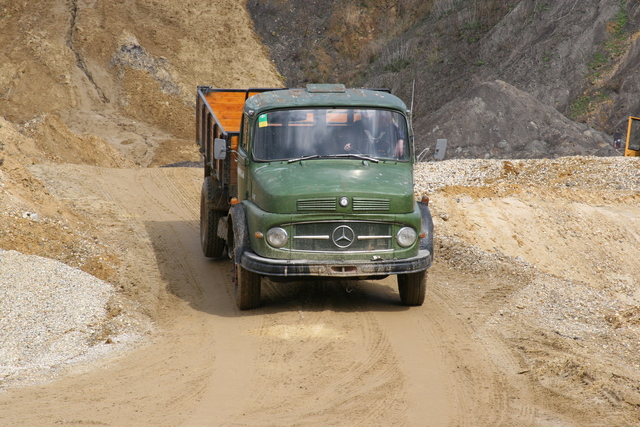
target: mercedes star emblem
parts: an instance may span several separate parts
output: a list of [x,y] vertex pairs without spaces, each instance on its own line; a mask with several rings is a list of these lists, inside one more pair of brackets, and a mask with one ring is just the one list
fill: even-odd
[[350,246],[355,239],[355,234],[353,230],[349,227],[345,225],[342,225],[335,228],[332,234],[332,239],[335,245],[341,248],[346,248]]

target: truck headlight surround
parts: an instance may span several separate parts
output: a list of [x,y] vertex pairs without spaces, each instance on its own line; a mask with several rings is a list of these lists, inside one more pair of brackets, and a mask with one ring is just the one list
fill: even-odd
[[286,230],[280,227],[274,227],[267,231],[266,239],[268,243],[272,246],[276,248],[280,248],[286,245],[288,241],[288,234]]
[[417,235],[415,230],[410,227],[403,227],[396,233],[396,239],[399,245],[404,248],[409,247],[415,243]]

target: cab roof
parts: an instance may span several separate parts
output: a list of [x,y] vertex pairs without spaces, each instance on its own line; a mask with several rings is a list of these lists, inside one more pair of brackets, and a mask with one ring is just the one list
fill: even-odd
[[407,108],[403,101],[385,90],[367,89],[348,89],[342,84],[309,84],[305,88],[293,89],[271,90],[255,94],[246,100],[244,108],[246,112],[252,111],[258,114],[266,110],[293,108],[328,107],[348,108],[355,107],[381,108],[398,110],[405,114]]

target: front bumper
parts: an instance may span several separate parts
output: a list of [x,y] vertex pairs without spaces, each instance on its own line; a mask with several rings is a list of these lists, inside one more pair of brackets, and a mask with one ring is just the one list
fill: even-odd
[[405,259],[360,261],[322,260],[285,260],[266,258],[260,256],[252,252],[243,252],[241,260],[242,266],[248,270],[262,275],[287,277],[292,276],[343,277],[362,277],[382,275],[414,273],[428,269],[432,263],[432,255],[429,250],[421,249],[417,256]]

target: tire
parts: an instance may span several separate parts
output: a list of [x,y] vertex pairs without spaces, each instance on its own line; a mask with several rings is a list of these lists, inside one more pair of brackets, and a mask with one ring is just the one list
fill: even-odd
[[226,211],[217,209],[216,201],[221,198],[218,190],[212,177],[206,177],[203,183],[201,195],[200,216],[200,237],[202,250],[205,256],[211,258],[218,258],[222,257],[225,247],[225,240],[217,236],[217,231],[220,218],[225,217]]
[[259,306],[261,301],[261,276],[244,268],[239,264],[234,264],[235,274],[235,295],[237,307],[241,310],[246,310],[255,308]]
[[424,303],[426,292],[427,270],[415,273],[401,274],[397,276],[399,294],[402,304],[408,306],[420,306]]
[[246,251],[250,250],[250,245],[249,238],[247,234],[247,226],[244,209],[241,203],[232,206],[229,212],[231,219],[231,224],[232,232],[229,240],[228,249],[231,254],[231,259],[234,265],[234,277],[236,305],[241,310],[246,310],[255,308],[259,306],[261,302],[261,276],[244,268],[241,264],[242,258],[242,254]]

